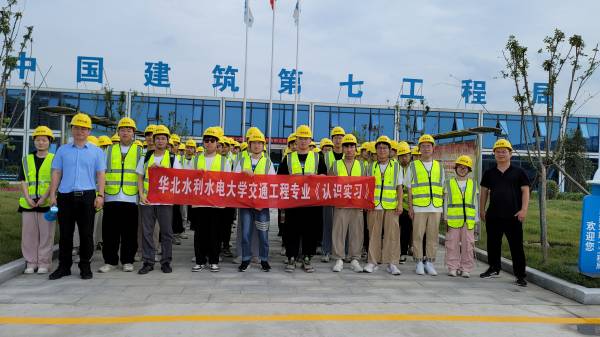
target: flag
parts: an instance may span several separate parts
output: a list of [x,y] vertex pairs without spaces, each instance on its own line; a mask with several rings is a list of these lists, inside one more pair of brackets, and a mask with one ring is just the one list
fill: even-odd
[[249,5],[249,0],[245,0],[244,19],[245,24],[249,27],[252,27],[253,21],[254,23],[254,18],[250,8]]
[[275,1],[277,0],[269,0],[271,8],[274,10],[275,5]]
[[293,17],[296,25],[300,24],[299,23],[300,11],[300,2],[301,1],[297,0],[297,2],[294,10]]

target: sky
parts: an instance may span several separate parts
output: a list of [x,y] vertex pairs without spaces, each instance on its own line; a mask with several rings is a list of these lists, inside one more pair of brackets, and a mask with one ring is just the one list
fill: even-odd
[[[465,108],[461,96],[461,81],[467,79],[486,81],[486,109],[490,111],[515,111],[514,83],[499,74],[505,67],[502,51],[510,34],[529,47],[531,82],[545,82],[541,69],[542,57],[536,54],[544,38],[559,27],[567,36],[582,34],[589,52],[600,40],[597,17],[600,10],[600,1],[515,0],[489,1],[456,0],[452,1],[352,0],[301,0],[299,69],[303,71],[301,101],[392,105],[396,103],[404,78],[421,78],[424,82],[421,91],[428,105],[434,108]],[[169,64],[170,93],[181,95],[214,96],[212,69],[218,64],[240,69],[235,82],[241,89],[234,96],[243,97],[243,83],[245,27],[243,19],[244,0],[126,0],[91,1],[87,0],[20,0],[24,14],[23,25],[34,25],[32,55],[46,75],[47,86],[54,88],[75,88],[100,89],[101,85],[93,83],[76,83],[76,56],[103,56],[106,74],[105,83],[115,90],[135,90],[140,92],[165,93],[165,88],[144,87],[145,62],[164,62]],[[249,30],[247,97],[255,99],[268,99],[270,82],[272,11],[268,0],[249,0],[255,23]],[[294,69],[296,50],[296,27],[292,15],[296,0],[278,0],[276,7],[273,99],[294,100],[293,95],[279,95],[279,69]],[[595,74],[582,92],[577,107],[579,114],[600,115],[600,74]],[[362,99],[348,98],[346,88],[341,89],[339,83],[346,80],[351,72],[356,80],[364,80]],[[559,105],[565,99],[567,78],[559,79],[556,98]],[[233,93],[227,90],[217,96],[233,97]],[[14,72],[11,84],[18,85],[20,81]],[[482,109],[481,105],[469,105],[468,109]],[[41,75],[38,71],[36,81],[39,86]]]

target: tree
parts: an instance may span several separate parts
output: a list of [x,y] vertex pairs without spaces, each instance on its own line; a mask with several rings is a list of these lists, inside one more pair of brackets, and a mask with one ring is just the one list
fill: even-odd
[[[578,128],[564,139],[563,149],[564,149],[563,157],[560,162],[564,162],[564,170],[570,175],[581,185],[585,186],[587,181],[593,172],[593,163],[585,157],[586,147],[586,141],[580,129]],[[565,183],[565,190],[569,192],[577,192],[579,190],[575,184],[568,180]]]
[[[528,48],[522,45],[514,36],[510,36],[503,52],[506,68],[502,73],[503,77],[512,80],[515,86],[515,93],[513,97],[521,114],[521,124],[523,125],[528,159],[536,171],[539,184],[540,237],[543,263],[547,261],[548,255],[548,247],[546,209],[547,203],[546,195],[548,167],[554,166],[584,192],[586,190],[564,170],[564,140],[566,136],[566,126],[582,90],[598,67],[597,55],[598,51],[598,44],[591,51],[591,55],[586,54],[583,38],[579,35],[574,35],[566,40],[565,34],[557,28],[552,36],[547,36],[544,40],[544,47],[538,50],[538,54],[545,58],[540,67],[547,76],[547,88],[543,94],[547,97],[546,111],[544,115],[534,113],[534,94],[530,88],[529,69],[530,64],[527,53]],[[567,71],[565,76],[567,90],[562,107],[556,112],[556,86],[563,70]],[[560,116],[560,124],[558,130],[553,130],[553,120],[555,116]],[[528,127],[527,118],[530,117],[534,127],[532,141]],[[557,136],[556,144],[551,142],[555,131]],[[542,124],[546,130],[546,136],[541,132]],[[541,116],[546,116],[542,123]]]
[[18,104],[15,104],[12,112],[9,115],[5,110],[7,99],[7,92],[6,88],[10,80],[12,72],[16,69],[18,60],[18,55],[26,50],[27,46],[31,46],[32,41],[33,26],[24,26],[25,34],[19,37],[23,13],[17,10],[17,0],[8,0],[5,6],[0,9],[0,39],[2,39],[2,47],[0,51],[0,93],[2,99],[0,103],[0,144],[5,144],[8,140],[8,134],[10,130],[19,119],[23,112],[17,113]]

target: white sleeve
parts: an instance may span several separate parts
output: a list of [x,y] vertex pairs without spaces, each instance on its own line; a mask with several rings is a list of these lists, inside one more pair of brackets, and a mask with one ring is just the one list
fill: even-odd
[[404,176],[404,185],[408,188],[412,188],[411,183],[412,177],[412,173],[411,166],[409,166],[406,171],[406,173]]
[[398,167],[398,178],[396,187],[397,186],[402,186],[403,184],[404,177],[404,173],[402,167],[399,163],[396,163],[396,164]]
[[173,164],[173,167],[171,168],[178,169],[182,169],[182,166],[180,161],[176,158]]
[[234,172],[239,173],[242,171],[241,168],[241,162],[238,162],[235,166]]
[[144,166],[144,162],[145,158],[143,155],[140,159],[136,168],[136,173],[143,176],[145,173]]

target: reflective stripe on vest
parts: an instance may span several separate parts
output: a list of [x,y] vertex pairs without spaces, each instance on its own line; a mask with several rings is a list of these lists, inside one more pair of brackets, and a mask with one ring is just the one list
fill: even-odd
[[106,178],[105,193],[109,195],[117,195],[121,189],[125,195],[132,196],[137,195],[138,191],[138,184],[137,186],[138,177],[136,173],[136,168],[141,156],[141,152],[138,146],[133,143],[129,148],[123,160],[120,143],[111,146],[107,149],[106,160],[107,169],[106,172]]
[[[403,195],[402,202],[403,208],[404,210],[408,210],[408,187],[403,184]],[[407,167],[403,167],[400,165],[403,171],[403,177],[405,177],[407,176],[408,166]]]
[[[153,153],[145,164],[145,172],[143,184],[144,190],[144,194],[148,193],[149,186],[149,182],[148,167],[150,162],[150,165],[154,164],[155,155]],[[170,155],[169,151],[165,151],[162,159],[160,163],[160,167],[169,168],[171,167],[170,162]]]
[[437,160],[433,160],[432,165],[431,172],[428,172],[421,160],[416,160],[411,163],[412,180],[411,184],[413,201],[413,206],[423,207],[427,207],[433,203],[433,206],[438,208],[443,206],[443,188],[441,180],[442,174],[442,167]]
[[305,163],[303,168],[300,162],[298,152],[293,152],[287,156],[287,161],[289,173],[292,175],[296,175],[317,174],[318,170],[319,162],[319,157],[318,153],[314,152],[308,152]]
[[[30,154],[23,158],[23,169],[25,180],[28,186],[28,193],[31,199],[38,199],[46,193],[50,185],[51,179],[51,167],[54,156],[52,153],[48,153],[38,171],[36,171],[35,160],[35,154]],[[19,198],[19,205],[25,209],[30,209],[32,208],[27,202],[24,196]],[[48,199],[43,205],[39,207],[45,207],[50,206]]]
[[447,207],[447,214],[448,226],[454,228],[462,228],[466,222],[469,230],[473,229],[475,225],[475,221],[476,211],[475,206],[476,186],[471,178],[467,180],[464,195],[454,177],[448,181],[447,190],[449,194],[448,201],[449,199],[449,204]]
[[259,159],[253,171],[252,165],[251,158],[247,159],[243,157],[240,162],[240,166],[243,172],[244,171],[252,171],[256,174],[264,175],[267,174],[272,164],[270,159],[269,158],[262,155]]
[[364,170],[363,166],[358,160],[354,160],[349,175],[344,159],[339,159],[341,160],[336,160],[332,168],[334,175],[339,176],[364,176]]
[[376,208],[381,204],[382,208],[386,210],[392,210],[398,208],[397,187],[399,170],[399,166],[397,162],[388,161],[388,164],[383,174],[383,185],[382,182],[382,176],[379,164],[378,162],[373,162],[370,166],[370,174],[375,177],[374,203]]
[[[226,158],[225,158],[221,155],[217,153],[214,158],[210,168],[209,171],[221,171],[221,172],[225,171],[225,166],[228,162]],[[206,159],[204,154],[199,155],[201,156],[197,156],[195,162],[194,167],[198,170],[206,170]]]

